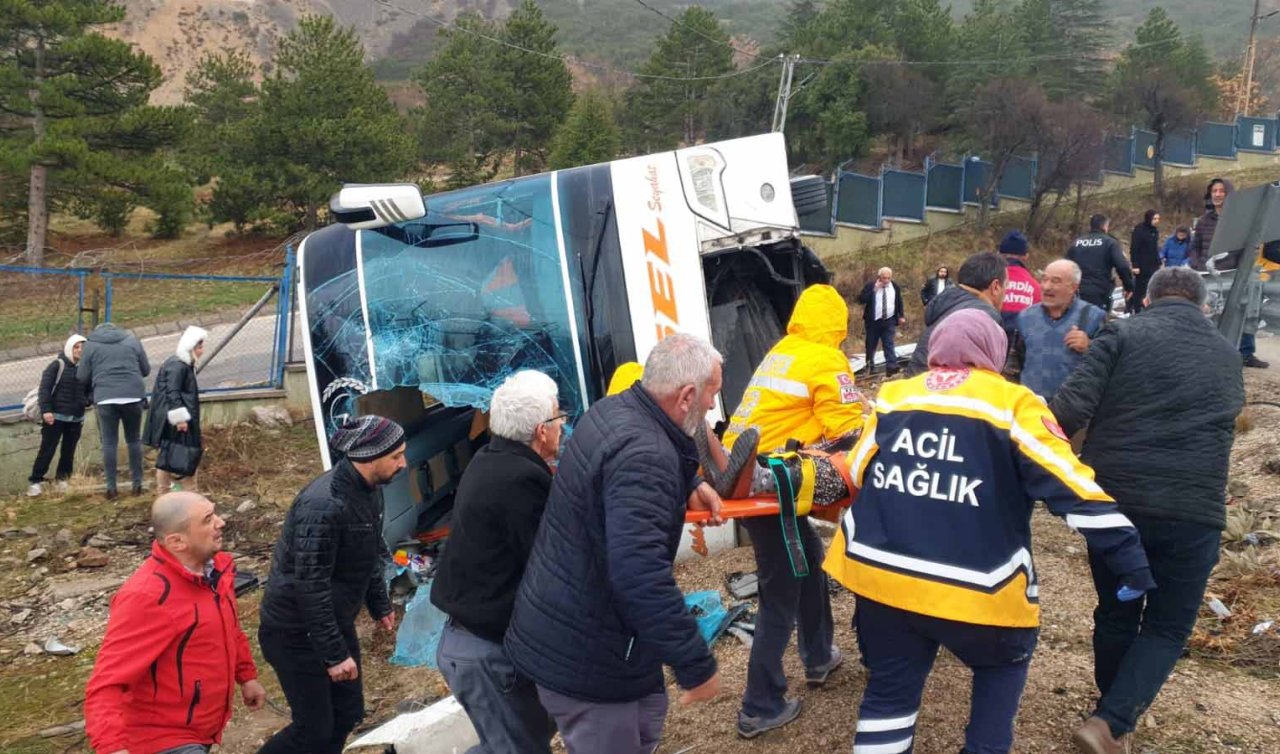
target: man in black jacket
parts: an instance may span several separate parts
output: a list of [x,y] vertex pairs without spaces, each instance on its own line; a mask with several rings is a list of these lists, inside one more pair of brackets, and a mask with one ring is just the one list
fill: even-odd
[[912,377],[928,371],[929,338],[933,328],[948,315],[956,311],[972,308],[981,309],[1004,327],[1000,312],[1003,304],[1007,279],[1007,262],[1002,256],[991,252],[982,252],[970,256],[962,265],[958,273],[958,286],[946,289],[935,297],[926,308],[924,318],[925,328],[918,341],[906,371],[906,377]]
[[437,663],[455,697],[467,712],[485,752],[549,753],[554,729],[531,681],[516,672],[502,645],[515,599],[551,488],[552,476],[548,463],[556,459],[566,415],[559,410],[556,382],[541,372],[526,370],[514,374],[495,390],[490,404],[489,429],[492,439],[475,456],[461,478],[455,499],[450,536],[431,589],[431,602],[450,616],[439,644]]
[[1111,312],[1111,299],[1114,288],[1114,275],[1118,274],[1127,297],[1131,296],[1134,289],[1133,274],[1119,242],[1109,234],[1109,219],[1103,214],[1094,214],[1090,220],[1090,233],[1075,240],[1064,257],[1077,263],[1083,272],[1079,297],[1087,302],[1099,307],[1105,312]]
[[863,315],[865,330],[866,371],[868,375],[873,372],[874,354],[878,344],[883,344],[886,375],[893,376],[899,371],[894,339],[897,328],[906,321],[900,287],[893,280],[893,270],[883,266],[877,273],[877,278],[864,286],[858,298],[864,309]]
[[388,631],[394,630],[395,621],[383,576],[387,550],[382,536],[383,510],[378,488],[390,482],[405,466],[404,431],[397,423],[382,417],[370,415],[347,421],[332,437],[331,446],[340,461],[301,491],[287,514],[274,553],[267,588],[261,605],[259,641],[265,658],[275,670],[292,711],[292,723],[267,741],[258,754],[341,754],[347,736],[364,716],[363,695],[360,677],[360,649],[353,624],[362,605]]
[[660,738],[668,705],[662,666],[671,666],[684,704],[709,699],[719,691],[716,663],[677,587],[671,567],[681,538],[687,499],[694,490],[698,459],[692,434],[700,432],[722,382],[720,355],[702,338],[678,333],[663,338],[648,355],[641,384],[598,402],[580,419],[562,457],[507,630],[505,646],[516,669],[537,683],[540,700],[556,721],[569,754],[650,754]]
[[1091,567],[1099,599],[1094,628],[1095,679],[1102,696],[1093,717],[1076,734],[1077,745],[1090,754],[1118,754],[1124,750],[1122,741],[1154,699],[1181,654],[1194,625],[1210,573],[1218,560],[1220,532],[1225,527],[1225,492],[1235,421],[1244,404],[1244,388],[1236,350],[1221,336],[1201,310],[1207,291],[1198,273],[1181,267],[1160,269],[1149,283],[1149,306],[1140,317],[1110,323],[1094,338],[1084,359],[1055,395],[1051,407],[1067,435],[1088,427],[1081,457],[1096,470],[1097,480],[1138,529],[1158,588],[1137,599],[1122,602],[1117,596],[1119,578],[1091,553]]
[[37,394],[41,419],[41,443],[29,479],[28,497],[35,497],[42,494],[44,477],[60,444],[61,452],[55,475],[60,492],[65,492],[73,469],[75,453],[83,426],[86,406],[92,401],[77,378],[76,369],[86,338],[74,333],[64,344],[63,353],[46,367],[42,374]]

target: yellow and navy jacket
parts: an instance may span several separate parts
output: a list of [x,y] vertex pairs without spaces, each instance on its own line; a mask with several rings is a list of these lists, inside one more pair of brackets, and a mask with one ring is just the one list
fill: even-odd
[[847,338],[848,308],[840,294],[830,285],[813,285],[804,291],[797,302],[787,328],[787,335],[770,350],[754,373],[739,405],[732,416],[723,438],[725,448],[731,448],[738,435],[752,426],[760,431],[759,450],[765,452],[783,448],[791,438],[809,446],[823,439],[834,439],[861,427],[863,422],[862,395],[855,389],[854,376],[839,345]]
[[916,613],[973,624],[1030,628],[1039,624],[1038,588],[1031,550],[1030,518],[1035,500],[1043,500],[1051,512],[1084,535],[1091,550],[1102,557],[1114,573],[1149,588],[1148,563],[1135,528],[1094,480],[1093,470],[1080,463],[1046,405],[1029,390],[982,369],[936,369],[911,379],[885,383],[859,442],[849,454],[852,480],[861,490],[844,517],[823,565],[829,574],[859,596]]

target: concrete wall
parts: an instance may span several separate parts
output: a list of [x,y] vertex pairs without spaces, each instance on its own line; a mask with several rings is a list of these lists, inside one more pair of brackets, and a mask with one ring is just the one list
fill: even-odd
[[[805,234],[805,243],[822,258],[859,253],[911,241],[958,227],[976,220],[978,207],[966,206],[964,213],[928,210],[925,222],[885,220],[883,228],[877,230],[837,225],[835,235]],[[1199,157],[1197,167],[1164,166],[1166,178],[1195,175],[1208,177],[1272,166],[1278,167],[1276,178],[1280,180],[1280,155],[1240,152],[1236,160]],[[1154,182],[1154,172],[1138,168],[1132,176],[1105,174],[1103,183],[1088,189],[1088,194],[1102,194],[1150,185]],[[1030,206],[1029,202],[1002,197],[999,212],[1026,212]]]
[[[201,418],[204,426],[224,425],[248,418],[256,406],[280,405],[310,413],[311,404],[305,369],[300,365],[291,365],[286,369],[284,389],[255,390],[204,394],[201,398]],[[40,426],[13,416],[0,417],[0,494],[21,492],[25,487],[40,441]],[[76,454],[76,473],[101,467],[101,443],[95,412],[90,409]],[[120,449],[120,470],[127,476],[127,459],[122,441]]]

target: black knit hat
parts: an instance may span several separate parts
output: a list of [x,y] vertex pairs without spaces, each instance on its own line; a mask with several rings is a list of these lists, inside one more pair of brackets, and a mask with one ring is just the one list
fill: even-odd
[[368,415],[349,420],[333,434],[329,444],[333,450],[355,462],[370,462],[389,454],[404,442],[404,430],[399,424],[387,418],[375,415]]

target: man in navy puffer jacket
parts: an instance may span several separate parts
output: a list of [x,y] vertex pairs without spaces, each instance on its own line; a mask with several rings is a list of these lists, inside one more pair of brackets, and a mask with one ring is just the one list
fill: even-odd
[[701,430],[722,382],[720,356],[704,339],[674,333],[658,343],[646,360],[642,383],[597,403],[581,418],[563,453],[505,637],[506,648],[515,667],[537,684],[540,701],[556,721],[570,753],[648,754],[659,742],[667,707],[663,665],[672,667],[684,704],[714,697],[719,684],[715,661],[685,605],[672,570],[684,520],[686,501],[694,490],[698,460],[691,433]]

